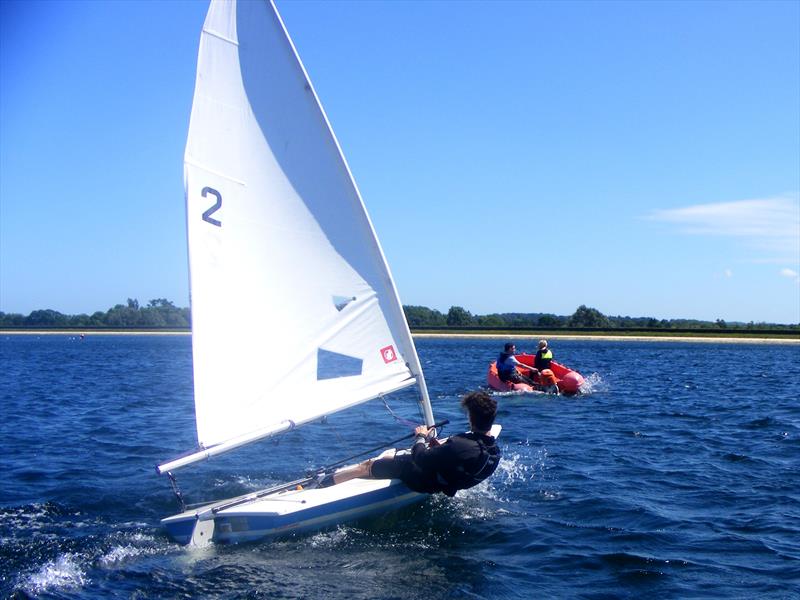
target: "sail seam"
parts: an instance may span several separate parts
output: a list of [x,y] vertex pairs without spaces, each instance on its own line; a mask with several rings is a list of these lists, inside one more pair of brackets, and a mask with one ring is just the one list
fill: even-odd
[[204,33],[210,36],[218,39],[224,42],[226,42],[238,47],[239,45],[238,41],[226,37],[220,34],[210,30],[203,29],[203,33]]
[[203,170],[211,174],[225,179],[239,185],[247,187],[245,182],[225,174],[219,171],[209,168],[197,161],[185,156],[183,161],[187,164],[192,166]]

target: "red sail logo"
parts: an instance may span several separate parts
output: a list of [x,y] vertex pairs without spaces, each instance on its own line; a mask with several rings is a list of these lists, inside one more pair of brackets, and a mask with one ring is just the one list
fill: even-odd
[[385,363],[387,364],[396,360],[397,360],[397,355],[392,345],[388,345],[390,346],[385,347],[380,350],[381,355]]

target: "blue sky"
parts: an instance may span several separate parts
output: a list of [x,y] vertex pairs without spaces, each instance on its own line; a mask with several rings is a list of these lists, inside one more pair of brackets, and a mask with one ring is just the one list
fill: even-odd
[[[800,323],[800,2],[304,2],[278,1],[278,6],[340,141],[381,240],[404,303],[446,310],[456,304],[474,313],[539,312],[570,314],[582,303],[612,315]],[[51,2],[2,0],[0,19],[0,311],[24,313],[46,307],[70,314],[103,310],[129,299],[167,298],[188,306],[182,159],[194,83],[198,39],[207,6],[206,2]]]

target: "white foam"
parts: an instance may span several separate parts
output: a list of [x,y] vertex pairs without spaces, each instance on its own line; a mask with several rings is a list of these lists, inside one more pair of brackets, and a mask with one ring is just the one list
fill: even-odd
[[[267,485],[262,479],[256,479],[246,476],[238,475],[233,478],[233,481],[237,484],[249,490],[254,491],[262,489]],[[228,481],[216,480],[214,485],[217,487],[221,487],[227,485]]]
[[129,544],[116,546],[98,559],[100,566],[108,567],[135,557],[158,554],[161,551],[155,547],[144,547]]
[[5,527],[16,529],[23,527],[40,528],[42,523],[38,522],[49,516],[50,512],[50,508],[45,504],[33,504],[27,506],[4,509],[3,513],[0,516],[0,523]]
[[121,562],[129,558],[142,554],[142,550],[133,546],[128,545],[124,546],[117,546],[113,548],[108,552],[99,558],[98,561],[102,566],[109,566],[113,564]]
[[66,553],[47,563],[37,572],[27,577],[23,582],[22,586],[26,592],[36,595],[49,590],[81,587],[89,583],[85,572],[81,567],[76,556],[71,553]]
[[[237,484],[249,491],[259,491],[275,485],[285,483],[284,481],[278,481],[274,479],[264,478],[259,478],[242,475],[235,475],[232,480]],[[230,480],[215,480],[215,487],[219,488],[226,487],[230,484]]]
[[546,450],[543,457],[541,453],[535,462],[531,463],[529,458],[518,452],[509,453],[506,451],[494,474],[486,480],[471,488],[459,491],[455,498],[461,518],[467,521],[478,520],[488,520],[509,511],[502,505],[513,502],[504,493],[513,488],[517,482],[534,479],[537,468],[543,464]]
[[595,372],[585,378],[580,387],[580,393],[585,395],[597,392],[604,392],[609,391],[609,386],[603,379],[601,375]]
[[348,537],[348,529],[343,526],[336,527],[336,529],[317,533],[310,538],[310,545],[315,548],[325,548],[337,546],[344,542]]
[[517,390],[501,391],[493,390],[490,392],[492,396],[505,397],[530,396],[543,396],[547,395],[543,392],[538,390]]
[[532,462],[530,457],[517,452],[509,453],[504,454],[493,477],[494,478],[501,478],[503,484],[507,486],[511,486],[515,483],[533,480],[537,471],[542,469],[547,458],[547,452],[545,448],[537,451]]

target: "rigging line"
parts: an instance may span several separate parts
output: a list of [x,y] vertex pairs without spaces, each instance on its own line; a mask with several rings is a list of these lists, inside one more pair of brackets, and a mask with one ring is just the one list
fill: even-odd
[[170,481],[173,491],[179,503],[180,509],[181,507],[181,512],[185,512],[187,510],[187,506],[184,498],[178,486],[177,481],[175,477],[171,472],[167,472],[168,477]]
[[416,428],[419,424],[410,420],[400,417],[394,412],[388,404],[386,398],[382,394],[381,399],[385,407],[392,417],[398,422],[404,425],[406,425],[412,428]]
[[345,439],[341,434],[338,427],[333,427],[332,429],[337,440],[342,447],[346,447],[347,443]]

